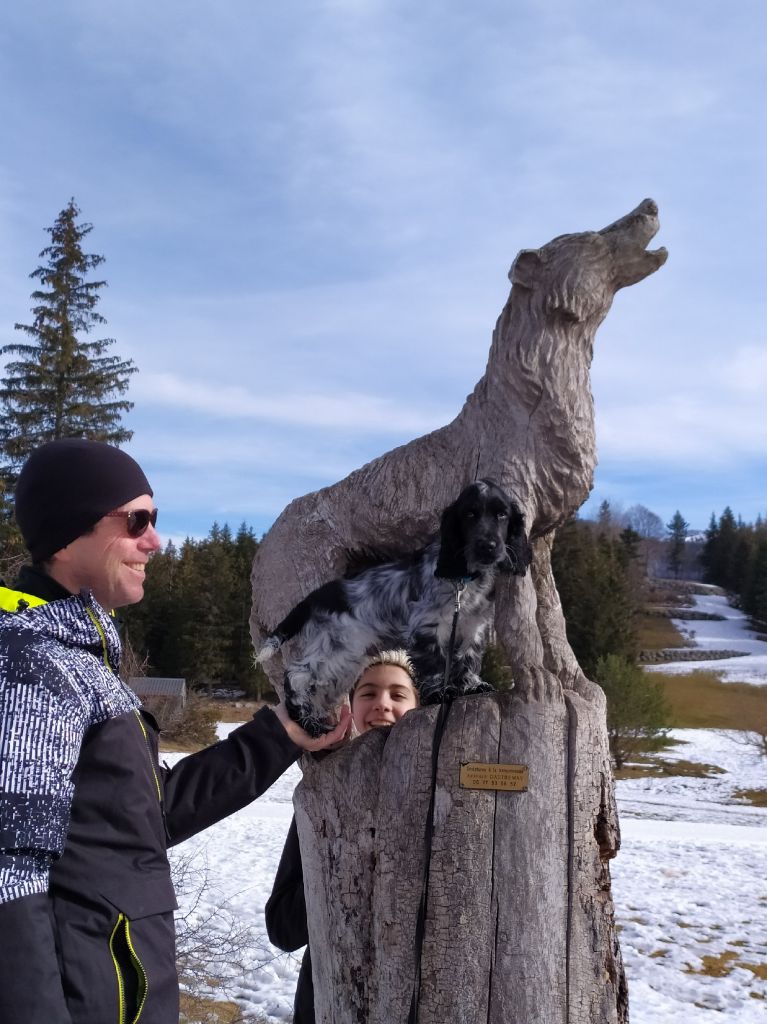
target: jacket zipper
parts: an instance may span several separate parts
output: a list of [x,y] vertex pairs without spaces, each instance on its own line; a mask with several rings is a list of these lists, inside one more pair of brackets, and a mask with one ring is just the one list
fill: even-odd
[[[148,981],[145,970],[133,944],[130,933],[130,919],[120,911],[109,941],[109,948],[116,974],[118,990],[118,1024],[138,1024],[148,993]],[[123,937],[129,953],[132,966],[138,977],[139,984],[137,993],[138,1003],[135,1015],[129,1023],[126,1017],[127,1008],[125,1000],[125,991],[122,970],[114,948],[116,936],[122,928]]]
[[134,709],[134,713],[138,722],[143,735],[151,768],[157,791],[158,799],[163,810],[163,820],[164,818],[164,808],[161,788],[151,749],[147,732],[138,709]]
[[[161,787],[151,750],[147,733],[138,709],[134,709],[134,713],[138,722],[143,735],[151,769],[163,815],[163,821],[165,821],[165,817]],[[91,619],[100,636],[103,650],[103,658],[106,665],[115,675],[117,674],[109,661],[108,654],[107,640],[103,628],[97,618],[90,608],[86,607],[86,611]]]

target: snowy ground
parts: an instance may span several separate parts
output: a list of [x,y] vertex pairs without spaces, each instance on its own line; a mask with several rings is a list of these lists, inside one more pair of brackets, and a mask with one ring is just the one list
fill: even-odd
[[[767,1016],[767,812],[734,800],[736,789],[767,788],[767,761],[725,734],[700,730],[678,730],[671,735],[680,742],[663,756],[716,765],[725,771],[707,778],[670,777],[621,781],[617,784],[623,844],[612,868],[616,912],[628,980],[632,1024],[762,1024]],[[244,1007],[274,1022],[289,1020],[300,955],[279,954],[269,946],[264,933],[263,906],[269,894],[292,811],[291,794],[300,774],[294,767],[259,801],[180,847],[183,853],[194,851],[200,863],[206,862],[217,886],[204,896],[210,908],[226,897],[232,910],[254,929],[253,971],[233,983],[230,992]],[[733,679],[767,683],[767,646],[744,632],[742,619],[719,598],[698,598],[698,607],[728,615],[726,621],[681,623],[696,630],[694,639],[703,645],[740,649],[739,644],[755,644],[744,658],[732,659]],[[680,667],[688,672],[698,663],[687,663]],[[220,726],[223,736],[232,726]]]
[[767,685],[767,641],[758,639],[758,634],[748,628],[748,621],[742,612],[729,606],[724,595],[713,593],[709,595],[694,595],[694,610],[725,616],[724,621],[686,619],[682,618],[671,620],[681,633],[703,649],[737,651],[749,656],[724,659],[676,662],[647,666],[645,670],[669,673],[686,673],[699,669],[721,673],[723,681],[749,682],[755,684]]

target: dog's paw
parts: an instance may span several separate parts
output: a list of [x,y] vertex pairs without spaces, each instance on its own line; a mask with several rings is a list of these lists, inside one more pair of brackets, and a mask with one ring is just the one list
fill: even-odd
[[256,662],[259,664],[269,660],[279,649],[282,644],[278,636],[269,636],[264,642],[256,654]]
[[465,686],[462,691],[463,695],[476,695],[496,692],[495,691],[495,687],[491,684],[483,680],[479,680],[476,682]]
[[332,731],[338,723],[334,720],[330,719],[323,719],[313,716],[298,718],[297,722],[312,739],[317,739]]
[[447,701],[451,701],[458,695],[458,691],[455,685],[449,682],[446,688],[441,677],[433,681],[427,681],[421,684],[419,688],[419,698],[422,706],[429,706],[443,703]]

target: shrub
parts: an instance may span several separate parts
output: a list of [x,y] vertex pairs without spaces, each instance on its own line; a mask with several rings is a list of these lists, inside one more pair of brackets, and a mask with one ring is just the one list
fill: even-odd
[[617,769],[622,768],[628,758],[643,750],[656,749],[664,737],[669,724],[669,710],[661,684],[653,680],[635,663],[616,655],[607,655],[598,659],[594,676],[605,692],[607,700],[607,724],[611,755]]
[[216,727],[218,719],[218,712],[210,703],[193,694],[187,699],[182,718],[161,733],[164,741],[175,743],[185,746],[207,746],[217,742]]
[[241,989],[238,980],[266,965],[273,958],[259,959],[258,952],[265,945],[265,937],[256,936],[252,930],[239,916],[229,900],[219,895],[210,879],[208,862],[204,851],[181,852],[178,847],[172,851],[170,859],[174,888],[183,907],[176,913],[176,962],[181,988],[180,1024],[262,1024],[267,1018],[244,1011],[232,1000],[232,993]]
[[479,675],[482,680],[492,684],[497,692],[510,692],[514,685],[511,668],[507,663],[505,655],[500,646],[491,644],[485,650]]

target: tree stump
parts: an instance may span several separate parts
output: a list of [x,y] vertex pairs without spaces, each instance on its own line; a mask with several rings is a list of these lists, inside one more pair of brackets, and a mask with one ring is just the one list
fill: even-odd
[[[667,253],[645,249],[658,228],[657,206],[647,199],[630,214],[601,231],[560,236],[539,250],[522,250],[511,268],[512,291],[495,327],[486,371],[453,423],[376,459],[337,484],[291,502],[264,539],[254,560],[252,632],[257,643],[307,593],[370,554],[395,556],[419,546],[436,530],[440,510],[477,476],[495,478],[524,508],[535,554],[528,577],[499,580],[495,629],[515,679],[513,694],[461,698],[452,708],[440,749],[418,1024],[621,1024],[628,1019],[625,979],[614,926],[608,862],[620,845],[601,689],[585,679],[569,646],[549,557],[555,529],[577,510],[591,490],[596,455],[589,375],[595,333],[619,288],[639,282],[663,264]],[[406,1024],[415,971],[414,928],[424,869],[424,835],[431,777],[431,751],[436,708],[411,711],[388,735],[375,732],[318,761],[307,757],[295,800],[304,871],[318,1023]],[[525,792],[464,789],[459,786],[459,766],[463,761],[527,765],[530,784]],[[281,657],[267,664],[274,684],[281,682]]]

